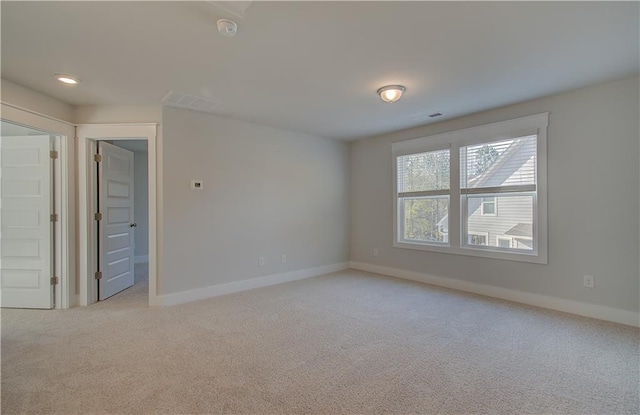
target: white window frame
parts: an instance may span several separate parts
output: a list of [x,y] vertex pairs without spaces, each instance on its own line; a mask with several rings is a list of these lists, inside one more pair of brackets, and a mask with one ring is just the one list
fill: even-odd
[[[451,132],[399,142],[392,144],[393,168],[393,247],[497,259],[548,264],[547,237],[547,132],[549,112],[538,114]],[[461,201],[460,176],[460,148],[465,146],[521,137],[528,135],[537,135],[536,146],[537,155],[536,172],[537,180],[534,201],[533,219],[534,249],[530,251],[508,251],[495,247],[467,247],[463,238],[463,220],[461,212],[465,211]],[[405,155],[445,149],[450,148],[450,197],[449,204],[448,243],[409,242],[402,239],[402,227],[399,222],[397,180],[398,174],[397,157]]]

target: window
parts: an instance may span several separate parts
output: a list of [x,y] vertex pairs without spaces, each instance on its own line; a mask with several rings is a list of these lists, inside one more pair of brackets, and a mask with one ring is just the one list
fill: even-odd
[[470,232],[469,232],[467,237],[467,241],[468,245],[480,246],[484,246],[488,245],[488,233]]
[[482,197],[481,214],[484,216],[496,216],[496,198],[494,197],[484,197],[483,199]]
[[[506,235],[532,237],[533,214],[535,201],[537,152],[536,148],[537,134],[460,147],[461,204],[467,206],[467,214],[463,216],[463,229],[470,235],[493,230]],[[499,218],[496,214],[496,204],[499,200],[502,207],[502,214]],[[484,244],[497,247],[497,238],[495,244]],[[494,216],[489,219],[482,216]]]
[[512,239],[508,237],[500,236],[498,236],[497,239],[497,246],[501,248],[511,248],[512,244]]
[[398,247],[531,262],[547,263],[546,221],[546,131],[548,123],[548,113],[527,117],[393,144],[396,203],[394,207],[394,246]]
[[448,227],[442,222],[447,220],[449,204],[450,170],[450,155],[448,149],[401,156],[397,158],[397,171],[401,172],[398,178],[398,199],[403,231],[401,239],[405,241],[427,242],[439,244],[448,242],[446,230]]

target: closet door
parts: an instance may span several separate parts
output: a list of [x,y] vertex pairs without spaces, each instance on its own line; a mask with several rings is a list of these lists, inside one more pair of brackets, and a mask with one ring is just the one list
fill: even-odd
[[53,177],[52,161],[50,157],[51,139],[47,134],[39,136],[18,136],[0,137],[0,292],[2,307],[49,309],[53,307],[53,286],[51,280],[53,276],[53,224],[51,216],[52,209]]

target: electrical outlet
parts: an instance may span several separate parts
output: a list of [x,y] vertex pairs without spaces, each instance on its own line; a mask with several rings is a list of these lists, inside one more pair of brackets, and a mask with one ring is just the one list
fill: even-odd
[[374,248],[373,251],[373,256],[378,256],[379,252],[378,248]]
[[594,276],[588,275],[584,275],[583,278],[583,283],[584,287],[589,288],[594,288]]
[[263,267],[265,263],[264,257],[259,257],[258,260],[258,265],[259,267]]
[[281,263],[286,263],[287,259],[286,254],[282,254],[281,257]]

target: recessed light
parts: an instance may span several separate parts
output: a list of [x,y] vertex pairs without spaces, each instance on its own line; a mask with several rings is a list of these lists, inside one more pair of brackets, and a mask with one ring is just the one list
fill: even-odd
[[398,101],[402,96],[406,89],[404,86],[398,85],[390,85],[379,88],[377,92],[382,100],[388,103],[392,103]]
[[79,79],[73,76],[74,75],[64,74],[56,74],[55,77],[58,81],[68,85],[76,85],[79,83]]

